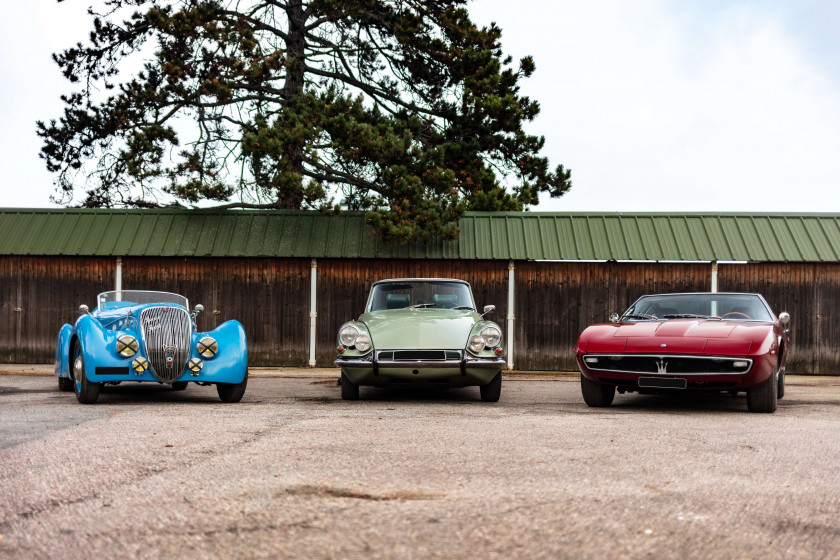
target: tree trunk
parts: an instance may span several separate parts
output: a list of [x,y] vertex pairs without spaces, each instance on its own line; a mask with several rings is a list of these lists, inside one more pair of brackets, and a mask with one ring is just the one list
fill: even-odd
[[[287,5],[286,10],[289,22],[288,38],[286,42],[287,58],[287,73],[282,95],[287,103],[301,94],[303,90],[305,70],[305,51],[306,45],[305,32],[306,14],[304,13],[303,0],[290,0]],[[303,141],[295,143],[289,143],[285,148],[283,157],[289,162],[292,172],[298,176],[298,182],[295,188],[278,193],[277,207],[281,209],[300,209],[303,201]]]

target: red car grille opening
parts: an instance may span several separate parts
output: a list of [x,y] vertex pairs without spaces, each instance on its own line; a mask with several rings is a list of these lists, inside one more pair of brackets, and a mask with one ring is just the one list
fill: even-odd
[[585,366],[590,370],[599,371],[644,374],[677,375],[738,375],[747,373],[752,365],[752,360],[748,358],[714,357],[708,356],[642,355],[613,354],[609,355],[585,355],[583,359]]

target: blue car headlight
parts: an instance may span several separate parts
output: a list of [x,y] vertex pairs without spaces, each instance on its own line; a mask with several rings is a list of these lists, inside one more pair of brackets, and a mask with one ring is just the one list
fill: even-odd
[[196,349],[197,353],[204,358],[207,359],[215,357],[218,352],[218,343],[214,338],[207,336],[202,338],[197,342]]
[[136,338],[130,335],[122,335],[117,338],[116,345],[116,352],[121,356],[127,358],[134,356],[139,351],[139,344]]

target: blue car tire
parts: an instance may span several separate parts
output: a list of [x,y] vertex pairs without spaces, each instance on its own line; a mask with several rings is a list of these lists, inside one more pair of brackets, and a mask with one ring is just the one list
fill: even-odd
[[246,371],[243,381],[239,383],[216,383],[218,395],[223,403],[237,403],[242,399],[246,389],[248,378],[248,372]]
[[82,352],[81,345],[77,343],[74,350],[74,357],[72,369],[72,373],[74,377],[74,385],[77,401],[83,404],[93,404],[97,402],[100,391],[101,384],[88,381],[85,370],[84,359]]
[[64,377],[58,377],[58,386],[60,390],[65,392],[69,392],[74,390],[74,381],[72,378]]

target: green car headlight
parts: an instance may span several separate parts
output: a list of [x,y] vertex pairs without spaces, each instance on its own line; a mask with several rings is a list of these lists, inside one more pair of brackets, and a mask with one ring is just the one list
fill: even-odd
[[371,345],[371,340],[369,336],[362,334],[355,339],[355,346],[358,351],[364,352],[370,349]]
[[[355,326],[351,325],[346,325],[339,330],[339,340],[342,346],[351,347],[355,345],[356,341],[360,334],[359,330]],[[368,341],[369,344],[369,338]]]
[[211,358],[215,356],[218,352],[218,345],[216,340],[211,337],[207,336],[200,339],[197,343],[196,349],[199,355],[205,358]]
[[134,356],[139,349],[139,344],[136,338],[130,335],[121,335],[116,342],[116,350],[118,354],[126,358]]
[[486,345],[486,341],[483,336],[477,335],[473,335],[469,340],[469,348],[472,352],[477,353],[484,349]]
[[493,326],[488,326],[481,331],[481,336],[485,339],[486,347],[491,348],[498,346],[501,341],[501,333],[499,329]]

